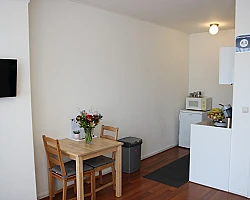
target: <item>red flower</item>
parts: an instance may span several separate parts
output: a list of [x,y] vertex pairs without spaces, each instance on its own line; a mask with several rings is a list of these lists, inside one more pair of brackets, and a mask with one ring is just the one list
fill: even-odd
[[91,115],[87,115],[86,117],[88,121],[91,121],[92,120],[92,116]]

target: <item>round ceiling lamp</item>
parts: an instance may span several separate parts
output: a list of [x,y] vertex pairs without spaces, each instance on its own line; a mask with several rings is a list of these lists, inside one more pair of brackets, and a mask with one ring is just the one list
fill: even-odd
[[210,24],[209,33],[212,35],[214,35],[218,33],[219,29],[219,24]]

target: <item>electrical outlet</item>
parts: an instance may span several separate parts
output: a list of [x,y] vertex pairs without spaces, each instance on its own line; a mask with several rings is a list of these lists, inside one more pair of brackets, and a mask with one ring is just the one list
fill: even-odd
[[249,107],[242,107],[242,113],[249,113]]

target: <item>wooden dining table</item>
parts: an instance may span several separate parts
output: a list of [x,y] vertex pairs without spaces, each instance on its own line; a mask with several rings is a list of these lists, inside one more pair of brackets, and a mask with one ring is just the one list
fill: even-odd
[[112,152],[116,152],[115,162],[116,170],[116,197],[121,197],[122,195],[122,147],[123,143],[121,142],[116,141],[98,137],[93,139],[91,144],[86,144],[85,140],[78,141],[70,139],[63,139],[59,140],[61,150],[63,155],[68,157],[71,159],[76,161],[76,171],[77,193],[77,200],[84,200],[84,198],[83,165],[84,160],[85,160],[102,155]]

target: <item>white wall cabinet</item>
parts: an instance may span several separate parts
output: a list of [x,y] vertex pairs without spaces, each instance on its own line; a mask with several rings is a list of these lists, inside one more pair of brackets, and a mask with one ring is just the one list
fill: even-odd
[[233,81],[234,71],[234,67],[235,51],[235,47],[221,47],[220,49],[219,66],[219,84],[233,84],[234,80]]

